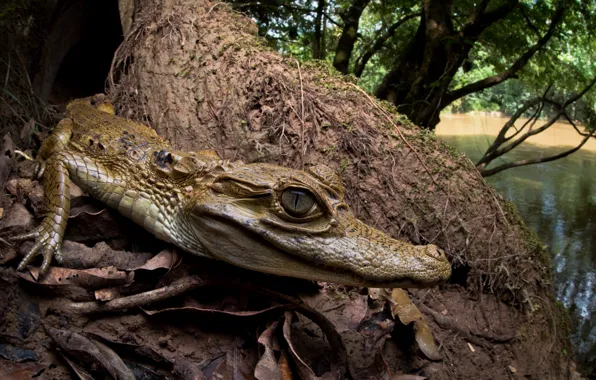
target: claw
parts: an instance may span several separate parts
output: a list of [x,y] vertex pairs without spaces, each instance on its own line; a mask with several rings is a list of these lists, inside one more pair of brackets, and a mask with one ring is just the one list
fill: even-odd
[[18,272],[24,270],[30,263],[41,251],[43,258],[38,279],[41,279],[48,271],[52,262],[52,258],[55,254],[58,262],[62,262],[63,258],[62,254],[56,245],[60,243],[53,240],[51,234],[55,233],[53,229],[51,230],[50,234],[46,233],[43,222],[31,232],[11,237],[10,240],[15,241],[29,240],[34,239],[35,243],[19,264],[17,268]]
[[54,257],[59,264],[63,264],[64,258],[61,249],[57,248],[56,248],[54,253]]
[[37,241],[35,244],[21,261],[17,269],[19,271],[20,271],[24,270],[26,266],[30,263],[42,246],[42,241]]
[[54,247],[46,247],[44,250],[43,255],[43,259],[39,272],[39,277],[40,279],[44,277],[48,271],[50,267],[54,251]]

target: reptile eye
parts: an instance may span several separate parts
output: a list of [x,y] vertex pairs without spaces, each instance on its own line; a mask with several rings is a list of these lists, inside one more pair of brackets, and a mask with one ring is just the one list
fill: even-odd
[[316,202],[316,200],[313,194],[307,190],[299,188],[289,188],[284,190],[281,196],[281,204],[286,212],[293,217],[303,217],[311,211]]

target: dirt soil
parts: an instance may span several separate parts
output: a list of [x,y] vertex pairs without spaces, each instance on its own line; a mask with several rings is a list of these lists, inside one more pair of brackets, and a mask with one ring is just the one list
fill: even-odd
[[[400,239],[416,244],[435,243],[447,252],[454,268],[452,282],[434,289],[411,289],[407,292],[415,307],[394,293],[259,275],[173,250],[121,216],[73,188],[72,210],[64,246],[65,263],[39,283],[35,265],[18,274],[14,269],[32,242],[13,245],[7,239],[36,225],[44,213],[41,188],[34,174],[34,164],[15,152],[16,148],[32,156],[60,117],[61,108],[48,107],[37,99],[31,83],[41,54],[22,54],[18,44],[3,50],[0,72],[12,97],[2,93],[0,108],[2,135],[11,131],[12,139],[4,138],[0,159],[1,194],[0,251],[0,378],[112,378],[233,379],[350,378],[359,379],[558,379],[575,377],[565,315],[551,296],[549,263],[544,249],[519,218],[515,209],[492,191],[466,159],[395,114],[391,106],[372,99],[322,63],[305,64],[269,51],[255,35],[256,27],[250,20],[230,10],[226,4],[177,0],[157,5],[141,1],[114,62],[109,93],[120,114],[149,124],[179,149],[214,149],[227,158],[271,162],[298,168],[322,161],[342,174],[350,203],[358,217]],[[138,294],[153,296],[157,288],[173,297],[141,307],[121,301]]]

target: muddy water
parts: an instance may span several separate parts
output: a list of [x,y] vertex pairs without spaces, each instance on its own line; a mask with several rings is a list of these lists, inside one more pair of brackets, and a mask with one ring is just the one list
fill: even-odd
[[[568,157],[548,163],[511,169],[487,178],[488,182],[503,195],[516,205],[521,215],[549,248],[554,268],[554,283],[557,297],[571,312],[574,344],[581,366],[596,372],[596,318],[591,317],[596,314],[596,139],[592,139],[583,149]],[[440,139],[468,155],[474,162],[479,159],[507,119],[485,115],[444,115],[436,131]],[[552,127],[547,133],[529,140],[532,144],[523,144],[497,163],[527,158],[548,156],[567,149],[580,139],[567,124],[559,124]]]

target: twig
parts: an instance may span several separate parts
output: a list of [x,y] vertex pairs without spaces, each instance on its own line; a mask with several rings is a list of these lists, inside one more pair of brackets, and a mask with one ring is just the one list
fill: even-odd
[[224,2],[217,2],[219,3],[215,3],[209,10],[206,14],[205,16],[207,16],[211,13],[214,8],[218,6],[218,5],[225,4]]
[[435,179],[423,160],[422,159],[419,154],[410,144],[402,133],[400,129],[396,123],[390,118],[384,110],[380,108],[366,92],[359,87],[352,83],[348,83],[352,86],[365,95],[372,105],[381,112],[388,122],[394,126],[400,137],[409,148],[413,151],[416,156],[418,160],[422,165],[430,177],[433,183],[446,194],[449,199],[449,195],[444,189]]
[[126,297],[119,298],[105,303],[95,302],[73,302],[68,305],[72,311],[82,313],[92,313],[117,311],[128,308],[141,306],[158,301],[177,296],[186,292],[201,287],[206,283],[197,276],[190,276],[181,278],[172,284],[164,287]]
[[27,160],[31,161],[35,160],[34,159],[30,157],[30,156],[23,152],[15,149],[14,152],[16,154],[21,156]]
[[12,248],[14,248],[14,246],[10,243],[4,239],[2,238],[0,238],[0,242],[1,242],[8,246]]
[[5,79],[4,89],[8,87],[9,76],[11,68],[11,59],[10,54],[8,58],[7,69]]

